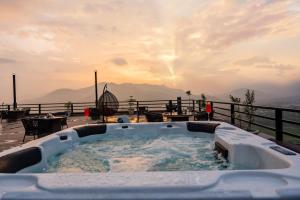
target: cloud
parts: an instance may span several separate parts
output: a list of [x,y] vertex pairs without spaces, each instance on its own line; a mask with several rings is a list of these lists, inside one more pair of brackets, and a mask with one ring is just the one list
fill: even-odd
[[[229,0],[211,1],[187,0],[183,2],[179,0],[153,0],[149,1],[139,0],[124,1],[120,0],[87,1],[79,0],[47,0],[43,1],[31,0],[26,1],[8,0],[0,0],[0,57],[11,60],[4,60],[0,63],[11,63],[9,67],[0,67],[0,74],[15,72],[21,74],[25,74],[30,80],[41,74],[47,74],[53,82],[53,87],[59,87],[64,84],[64,87],[82,87],[90,84],[90,73],[100,66],[103,79],[118,83],[126,81],[163,84],[184,89],[188,88],[195,92],[205,90],[222,90],[227,87],[250,80],[254,82],[260,80],[271,77],[274,82],[279,81],[278,76],[270,71],[280,72],[285,71],[285,80],[300,79],[296,75],[300,65],[297,52],[300,51],[300,11],[293,8],[294,1],[245,0]],[[39,84],[35,84],[33,89],[41,91]],[[210,80],[215,80],[215,84],[207,84]],[[259,49],[260,45],[265,45],[265,50]],[[260,78],[255,72],[260,69]],[[273,48],[274,44],[281,48]],[[252,57],[252,55],[268,55]],[[23,65],[18,67],[21,60]],[[47,89],[56,89],[48,86]],[[15,59],[17,63],[10,62]]]
[[254,66],[257,68],[273,69],[280,70],[278,71],[292,70],[296,68],[296,66],[287,64],[275,63],[272,63],[268,64],[261,64]]
[[176,35],[176,43],[177,51],[184,54],[188,53],[191,54],[196,53],[204,55],[223,50],[225,48],[243,41],[249,40],[254,38],[280,35],[281,34],[292,34],[299,34],[299,13],[292,13],[289,11],[290,1],[268,1],[255,0],[251,1],[215,1],[200,10],[191,17],[183,19],[177,26]]
[[239,61],[234,62],[235,65],[251,68],[264,69],[269,69],[278,71],[278,75],[280,75],[286,71],[293,70],[297,68],[297,66],[289,64],[285,64],[278,62],[275,61],[267,57],[255,56],[250,58],[238,60]]
[[5,64],[16,63],[16,60],[8,58],[0,58],[0,64]]
[[242,66],[246,66],[262,63],[269,63],[272,61],[269,58],[265,57],[255,56],[257,57],[253,57],[246,59],[239,60],[234,63],[234,64]]
[[111,59],[111,62],[116,65],[121,66],[127,65],[128,64],[126,60],[127,59],[121,58],[115,58]]

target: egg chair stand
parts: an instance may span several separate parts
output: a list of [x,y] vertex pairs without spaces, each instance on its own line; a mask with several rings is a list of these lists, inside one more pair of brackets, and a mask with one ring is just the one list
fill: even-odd
[[104,123],[107,121],[105,117],[112,116],[118,112],[119,104],[118,100],[114,94],[109,91],[108,92],[107,85],[106,83],[103,89],[103,92],[99,99],[98,104],[98,108],[102,116],[102,122]]

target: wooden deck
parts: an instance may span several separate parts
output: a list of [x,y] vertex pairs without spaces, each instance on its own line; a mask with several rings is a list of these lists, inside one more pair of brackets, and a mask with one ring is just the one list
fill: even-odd
[[[17,146],[22,144],[24,142],[22,142],[24,134],[25,131],[21,121],[19,120],[12,122],[6,122],[6,120],[3,120],[0,124],[0,152],[7,149]],[[84,117],[72,117],[68,118],[68,126],[70,127],[78,125],[82,125],[88,123],[94,123],[97,121],[93,121],[88,118]],[[29,136],[28,135],[25,142],[27,142],[33,139],[33,137]]]
[[[8,122],[4,119],[0,125],[0,152],[7,149],[23,144],[22,140],[23,140],[24,133],[25,131],[23,126],[21,120],[19,120],[12,122]],[[73,116],[68,118],[67,122],[69,127],[77,126],[86,124],[97,123],[97,121],[91,119],[83,116]],[[116,122],[117,120],[117,116],[112,117],[108,118],[108,122]],[[29,136],[25,138],[25,142],[27,142],[33,140],[33,137]],[[130,117],[131,122],[136,122],[136,116],[131,116],[133,117]],[[141,116],[140,121],[141,122],[145,121],[145,117]]]

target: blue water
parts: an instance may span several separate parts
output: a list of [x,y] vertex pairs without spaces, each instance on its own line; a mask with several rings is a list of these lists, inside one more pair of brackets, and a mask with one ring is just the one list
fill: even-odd
[[86,143],[81,143],[63,154],[57,155],[48,159],[48,172],[127,172],[150,171],[187,171],[210,170],[220,170],[233,168],[228,162],[217,154],[212,150],[213,140],[213,135],[209,134],[190,135],[184,134],[155,134],[131,133],[126,134],[104,134],[100,140]]

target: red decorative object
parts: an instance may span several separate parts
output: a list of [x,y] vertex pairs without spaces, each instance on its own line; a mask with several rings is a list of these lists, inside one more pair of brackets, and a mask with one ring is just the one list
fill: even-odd
[[84,111],[84,116],[89,117],[90,116],[90,112],[89,108],[85,108]]
[[212,103],[208,102],[206,104],[206,111],[207,113],[211,113],[212,111],[211,104]]

